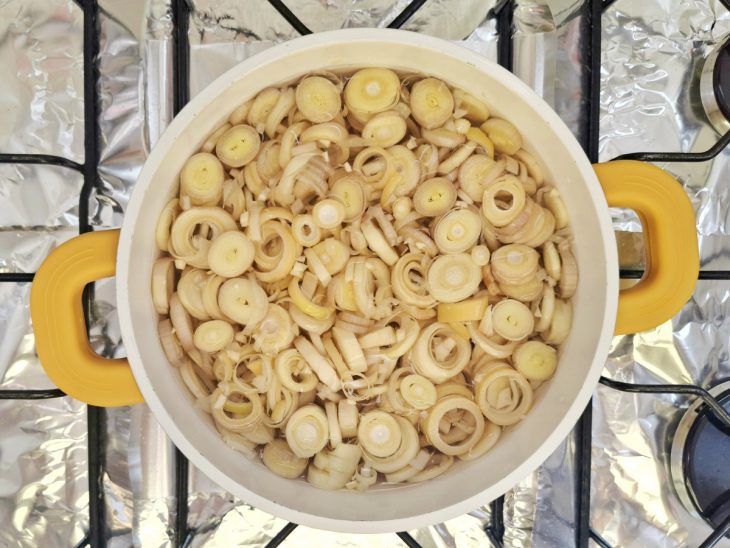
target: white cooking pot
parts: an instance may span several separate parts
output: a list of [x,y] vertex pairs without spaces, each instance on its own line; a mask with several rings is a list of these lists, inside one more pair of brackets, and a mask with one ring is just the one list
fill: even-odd
[[[31,295],[31,309],[39,356],[52,381],[70,395],[94,405],[107,406],[139,403],[143,398],[171,438],[196,467],[233,494],[267,512],[299,524],[343,532],[379,532],[407,530],[447,520],[500,496],[544,461],[571,430],[592,396],[614,335],[648,329],[671,318],[690,296],[699,268],[693,211],[681,185],[658,168],[637,162],[616,162],[592,167],[574,137],[548,105],[514,75],[476,53],[440,39],[402,31],[363,29],[319,33],[287,42],[252,57],[218,78],[185,107],[171,124],[150,155],[136,185],[121,230],[86,234],[67,242],[52,252],[36,275]],[[575,296],[573,329],[561,350],[556,376],[537,391],[534,406],[522,422],[505,430],[496,447],[475,461],[458,461],[445,475],[421,484],[376,487],[366,492],[323,491],[303,481],[286,480],[270,472],[261,462],[250,461],[224,443],[208,415],[193,405],[193,398],[163,353],[157,333],[158,318],[150,294],[151,267],[158,254],[154,239],[156,220],[166,202],[177,193],[178,175],[185,160],[197,151],[209,133],[224,123],[232,110],[264,88],[295,81],[304,74],[324,70],[345,71],[372,65],[436,76],[481,98],[494,114],[511,120],[523,134],[525,148],[540,160],[547,177],[562,193],[572,221],[580,280]],[[105,360],[89,348],[81,305],[81,292],[86,283],[114,274],[116,269],[118,310],[127,360]],[[619,293],[617,252],[606,199],[612,206],[633,208],[643,218],[647,252],[647,276],[635,287]]]

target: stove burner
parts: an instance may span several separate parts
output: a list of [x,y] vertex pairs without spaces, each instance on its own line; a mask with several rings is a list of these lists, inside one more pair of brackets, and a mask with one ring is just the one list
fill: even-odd
[[[688,408],[677,427],[671,450],[671,469],[675,490],[686,509],[694,515],[703,518],[715,529],[730,516],[730,430],[723,425],[703,403],[699,401]],[[724,382],[709,391],[726,410],[730,411],[730,382]]]
[[702,71],[700,82],[700,93],[703,106],[707,116],[713,126],[719,133],[723,134],[730,130],[730,37],[713,50],[705,61]]

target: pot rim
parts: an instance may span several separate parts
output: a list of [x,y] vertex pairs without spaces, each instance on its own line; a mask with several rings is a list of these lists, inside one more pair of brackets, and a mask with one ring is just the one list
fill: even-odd
[[[505,492],[530,473],[549,457],[570,432],[586,407],[597,384],[611,343],[618,304],[618,261],[608,208],[601,187],[588,159],[571,132],[549,105],[513,74],[480,54],[445,40],[406,31],[387,29],[344,29],[318,33],[295,39],[272,47],[242,62],[219,77],[188,103],[171,123],[149,155],[129,203],[122,227],[117,262],[117,298],[121,332],[131,367],[146,402],[173,442],[188,458],[216,483],[258,508],[293,522],[333,531],[351,533],[374,533],[406,530],[431,525],[468,512]],[[585,381],[557,426],[531,454],[508,474],[484,491],[434,511],[411,517],[374,521],[360,521],[332,518],[299,511],[258,495],[217,468],[178,427],[173,416],[157,394],[145,370],[144,361],[134,338],[132,312],[128,292],[130,269],[126,268],[132,257],[131,243],[136,220],[144,208],[142,187],[147,187],[159,164],[164,162],[176,140],[186,129],[191,120],[216,97],[223,93],[229,86],[255,67],[286,56],[292,52],[334,42],[386,42],[435,50],[496,76],[523,101],[539,112],[557,139],[561,139],[575,161],[575,169],[584,182],[597,210],[603,214],[597,219],[603,244],[607,269],[605,306],[595,349]]]

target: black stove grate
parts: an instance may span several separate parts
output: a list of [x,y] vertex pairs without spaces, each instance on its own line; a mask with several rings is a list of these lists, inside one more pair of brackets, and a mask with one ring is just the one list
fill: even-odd
[[[0,154],[0,163],[49,165],[74,170],[82,174],[84,182],[79,196],[79,233],[90,232],[88,204],[91,191],[100,184],[98,172],[100,144],[98,119],[100,102],[98,60],[100,31],[98,17],[99,9],[98,0],[74,0],[83,12],[84,104],[84,163],[78,163],[62,157],[39,154]],[[580,129],[579,140],[590,160],[595,163],[598,159],[600,72],[601,56],[601,15],[615,0],[585,0],[582,10],[582,63],[584,67],[582,89],[583,124]],[[106,414],[103,408],[88,406],[89,532],[77,547],[106,547],[111,535],[106,522],[103,480],[105,470]],[[603,548],[611,548],[610,544],[590,527],[591,432],[592,408],[590,403],[575,429],[576,440],[575,547],[587,547],[590,539]],[[175,114],[181,110],[189,99],[189,53],[188,30],[190,11],[188,0],[172,0],[173,44],[173,97]],[[622,383],[605,378],[600,380],[604,386],[628,392],[681,394],[701,398],[710,412],[730,427],[730,416],[707,391],[695,385],[646,385]],[[188,460],[177,450],[175,461],[176,495],[177,501],[174,528],[174,544],[181,547],[189,545],[196,531],[188,529]],[[498,37],[498,62],[511,71],[513,54],[512,43],[514,0],[501,0],[489,13],[496,18]],[[712,160],[730,143],[730,131],[708,150],[698,153],[651,153],[641,152],[624,155],[619,158],[669,162],[695,162]],[[484,531],[486,540],[499,548],[503,545],[504,529],[503,514],[504,496],[490,503],[491,518]],[[58,389],[41,390],[0,390],[0,399],[18,399],[33,400],[63,397],[64,393]],[[312,33],[281,0],[267,0],[300,34]],[[426,0],[414,0],[389,24],[390,28],[400,28],[425,4]],[[730,530],[730,518],[710,534],[700,547],[714,547]],[[0,273],[0,283],[32,283],[34,273]],[[295,529],[298,524],[288,523],[268,542],[268,547],[279,546]],[[730,280],[730,271],[700,271],[699,279]],[[417,548],[421,545],[408,532],[398,532],[397,537],[410,548]],[[84,294],[84,309],[88,325],[93,285]],[[638,270],[620,270],[621,278],[640,278],[644,272]]]

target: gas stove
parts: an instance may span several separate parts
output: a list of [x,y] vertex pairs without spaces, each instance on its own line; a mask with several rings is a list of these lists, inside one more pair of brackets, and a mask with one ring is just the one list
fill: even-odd
[[[0,105],[6,116],[0,132],[0,442],[0,545],[15,546],[296,546],[320,544],[330,546],[730,546],[730,461],[730,237],[729,143],[730,139],[730,13],[724,2],[705,0],[588,1],[564,0],[220,0],[10,1],[0,4],[0,52],[4,77]],[[696,206],[702,268],[694,297],[673,320],[650,332],[615,338],[600,386],[570,438],[536,471],[503,497],[456,519],[431,528],[388,535],[338,535],[285,523],[234,498],[202,475],[171,444],[145,405],[105,410],[78,404],[50,384],[37,360],[27,305],[33,273],[49,250],[79,232],[118,226],[144,157],[176,112],[209,82],[232,65],[274,44],[310,32],[357,26],[393,26],[461,42],[515,72],[549,102],[572,129],[592,161],[631,158],[654,162],[676,175]],[[85,308],[92,344],[104,357],[124,356],[115,315],[114,280],[102,280],[85,292]],[[613,210],[623,285],[634,283],[643,274],[644,254],[640,223],[631,211]]]

